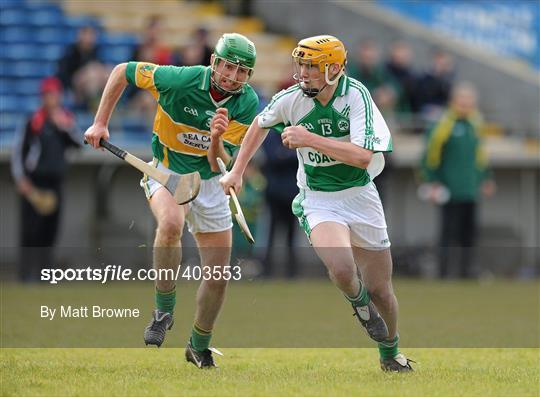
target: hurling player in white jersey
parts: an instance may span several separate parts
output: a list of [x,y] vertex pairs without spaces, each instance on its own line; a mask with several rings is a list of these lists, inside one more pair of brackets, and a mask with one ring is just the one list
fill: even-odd
[[307,38],[300,41],[292,53],[296,84],[276,94],[270,103],[255,119],[249,128],[232,171],[220,180],[226,193],[231,186],[239,192],[242,185],[242,177],[248,163],[264,140],[270,127],[281,133],[283,145],[297,151],[299,166],[297,176],[299,194],[292,203],[293,211],[317,253],[327,268],[331,279],[352,305],[356,316],[371,338],[378,342],[381,368],[386,371],[406,372],[413,371],[409,361],[398,349],[399,336],[397,327],[398,305],[392,286],[392,261],[383,208],[376,188],[372,180],[382,169],[385,162],[381,152],[392,151],[391,137],[387,126],[366,88],[359,82],[345,75],[346,51],[342,42],[335,37],[326,35]]

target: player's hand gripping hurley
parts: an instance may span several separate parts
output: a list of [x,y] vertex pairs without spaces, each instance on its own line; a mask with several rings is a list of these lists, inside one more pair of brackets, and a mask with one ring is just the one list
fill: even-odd
[[173,197],[176,203],[180,205],[185,204],[195,199],[199,192],[200,186],[200,174],[196,172],[181,175],[166,173],[150,165],[126,151],[115,146],[104,139],[100,139],[99,145],[118,157],[122,159],[143,173],[157,181],[169,191]]
[[[250,231],[246,221],[239,202],[235,191],[233,187],[230,187],[229,190],[230,196],[232,197],[236,212],[234,215],[238,225],[246,238],[251,244],[256,243]],[[218,157],[217,160],[218,165],[223,176],[225,176],[227,173],[226,167],[222,159]]]

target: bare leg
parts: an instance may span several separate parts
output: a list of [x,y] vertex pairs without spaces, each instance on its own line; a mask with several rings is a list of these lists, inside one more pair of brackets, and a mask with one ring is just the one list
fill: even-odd
[[211,331],[214,325],[224,301],[228,281],[223,279],[223,268],[229,265],[231,252],[232,240],[232,230],[230,229],[225,231],[212,233],[197,233],[195,236],[198,245],[201,258],[201,265],[203,268],[203,276],[205,268],[219,269],[219,273],[212,271],[210,279],[202,281],[197,292],[195,321],[196,325],[206,331]]
[[368,250],[353,246],[352,249],[356,263],[361,274],[363,282],[370,294],[372,301],[376,306],[387,325],[390,339],[394,338],[397,333],[398,303],[394,293],[391,279],[392,273],[392,261],[390,249],[378,250]]
[[[169,192],[165,188],[160,188],[155,192],[150,201],[150,207],[157,222],[156,234],[154,244],[153,263],[154,269],[174,269],[181,264],[181,240],[187,206],[179,207]],[[155,283],[157,289],[162,292],[167,292],[172,290],[175,285],[175,280],[163,279],[158,279]]]
[[310,238],[313,246],[316,252],[327,268],[330,278],[334,283],[343,293],[352,298],[358,295],[360,290],[360,284],[350,242],[350,233],[348,228],[341,224],[334,222],[324,222],[319,224],[312,230]]

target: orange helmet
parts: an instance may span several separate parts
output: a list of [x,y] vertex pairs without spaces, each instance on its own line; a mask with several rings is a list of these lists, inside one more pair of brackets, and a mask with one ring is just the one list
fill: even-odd
[[[294,63],[298,64],[318,65],[320,73],[324,73],[326,85],[335,85],[344,72],[347,59],[347,52],[344,45],[340,40],[333,36],[327,35],[321,35],[303,39],[298,43],[297,47],[293,50],[292,55]],[[331,81],[328,72],[331,64],[336,64],[340,65],[340,70]]]
[[340,64],[343,68],[346,64],[347,52],[344,45],[340,40],[333,36],[327,35],[319,35],[301,40],[293,51],[292,54],[294,60],[311,61],[312,64],[319,64],[319,71],[324,72],[326,67],[335,63]]

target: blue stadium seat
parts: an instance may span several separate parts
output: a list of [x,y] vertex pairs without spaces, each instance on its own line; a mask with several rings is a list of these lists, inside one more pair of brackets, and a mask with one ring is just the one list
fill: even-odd
[[15,92],[17,84],[17,80],[10,79],[6,78],[0,78],[0,95],[10,95]]
[[85,26],[93,26],[99,32],[102,30],[99,22],[96,18],[88,16],[69,16],[71,17],[65,18],[64,22],[65,26],[69,28],[73,28],[77,30]]
[[15,133],[18,129],[22,128],[22,124],[24,123],[25,117],[25,113],[15,112],[3,112],[0,121],[0,133]]
[[98,44],[105,46],[134,46],[138,44],[138,39],[134,35],[128,34],[111,34],[105,33],[100,35],[98,39]]
[[104,63],[113,64],[118,64],[124,62],[129,61],[132,55],[133,51],[133,46],[101,46],[99,52],[99,57]]
[[40,107],[41,103],[41,101],[40,97],[28,96],[30,97],[20,97],[19,100],[19,110],[22,112],[29,113],[33,112]]
[[147,132],[149,128],[148,123],[146,119],[142,117],[136,117],[132,116],[130,117],[126,117],[122,120],[122,124],[121,126],[123,131],[127,134],[143,134]]
[[11,78],[15,77],[26,78],[41,78],[46,76],[53,75],[56,71],[56,64],[53,62],[8,62],[2,61],[0,64],[0,75]]
[[19,95],[30,96],[38,96],[40,92],[40,85],[41,79],[36,78],[34,79],[19,79],[13,80],[15,84],[12,92]]
[[2,117],[0,119],[3,118],[3,114],[6,112],[16,112],[21,110],[21,105],[20,101],[18,97],[14,95],[0,95],[0,112],[2,113]]
[[16,44],[19,43],[31,43],[35,41],[36,34],[34,29],[28,26],[0,26],[0,41],[4,45],[8,43]]
[[26,114],[35,111],[40,105],[41,101],[39,96],[26,96],[26,97],[15,95],[0,95],[0,111],[2,114],[2,118],[4,117],[4,113],[15,113],[17,112]]
[[30,44],[9,44],[3,46],[2,53],[4,59],[14,61],[20,60],[39,61],[41,60],[39,56],[35,56],[39,53],[39,46]]
[[40,29],[36,32],[35,39],[37,43],[49,44],[66,45],[73,43],[76,39],[76,30],[68,28],[58,27],[45,27]]
[[41,8],[29,13],[28,22],[33,25],[38,26],[58,26],[64,24],[64,17],[61,11],[56,8],[47,7],[45,8]]
[[43,60],[48,61],[57,62],[61,58],[65,51],[66,46],[62,45],[57,45],[52,44],[48,45],[44,45],[39,48],[37,57]]
[[24,7],[24,0],[2,0],[2,7],[3,9],[14,8],[20,8]]
[[0,14],[0,25],[5,26],[11,26],[28,25],[28,16],[23,8],[13,8],[11,9],[7,9],[3,10]]
[[76,114],[75,112],[75,117],[77,125],[81,130],[85,130],[93,124],[94,119],[94,115],[93,113],[85,112],[77,112]]

